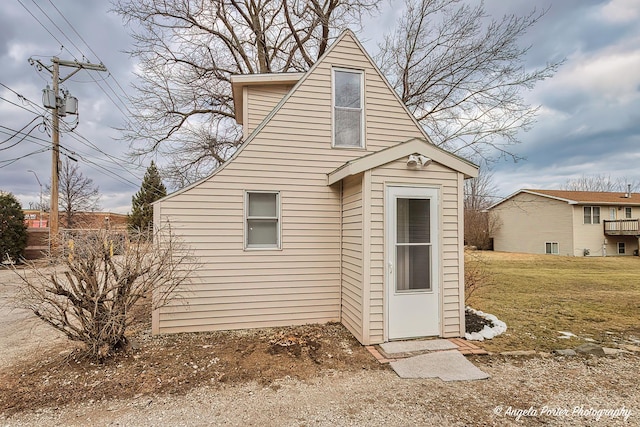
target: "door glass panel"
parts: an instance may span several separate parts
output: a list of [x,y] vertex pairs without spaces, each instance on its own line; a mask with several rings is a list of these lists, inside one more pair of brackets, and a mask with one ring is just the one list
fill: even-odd
[[397,198],[397,243],[430,243],[430,199],[419,199]]
[[396,269],[396,291],[422,290],[431,290],[430,259],[430,253],[431,247],[427,245],[397,246],[396,251],[397,262]]
[[431,290],[431,273],[430,269],[431,259],[430,200],[426,199],[397,198],[396,209],[396,291]]

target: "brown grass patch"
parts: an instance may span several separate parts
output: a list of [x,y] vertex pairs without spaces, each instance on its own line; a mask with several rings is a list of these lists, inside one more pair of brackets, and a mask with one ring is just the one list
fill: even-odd
[[[576,257],[485,252],[486,265],[493,277],[493,285],[476,290],[468,302],[472,307],[493,314],[508,324],[508,332],[482,344],[488,351],[529,350],[549,351],[561,348],[571,348],[585,342],[585,337],[607,346],[615,346],[630,339],[640,339],[640,328],[638,314],[640,310],[640,281],[638,277],[640,257]],[[574,333],[579,338],[561,339],[558,330]]]

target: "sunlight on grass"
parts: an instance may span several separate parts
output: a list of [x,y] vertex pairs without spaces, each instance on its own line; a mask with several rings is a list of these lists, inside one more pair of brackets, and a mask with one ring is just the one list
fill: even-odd
[[[563,348],[571,348],[585,342],[585,338],[595,340],[603,345],[613,346],[615,342],[630,336],[640,337],[640,258],[636,257],[573,257],[482,252],[487,268],[493,276],[493,283],[477,290],[467,302],[472,307],[495,315],[507,323],[508,329],[506,333],[481,345],[489,351],[532,350],[547,351]],[[574,333],[579,338],[561,339],[558,330]]]

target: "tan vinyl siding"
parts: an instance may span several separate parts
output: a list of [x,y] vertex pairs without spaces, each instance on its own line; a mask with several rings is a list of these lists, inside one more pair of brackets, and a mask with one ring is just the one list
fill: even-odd
[[384,341],[384,309],[385,276],[384,261],[385,257],[384,232],[384,219],[385,185],[404,184],[440,188],[440,213],[441,235],[440,247],[442,256],[440,280],[441,290],[441,332],[444,337],[455,337],[460,336],[461,325],[460,308],[465,299],[460,294],[462,276],[458,265],[463,261],[458,258],[460,253],[459,240],[461,230],[458,223],[459,177],[457,172],[434,162],[423,170],[407,169],[405,159],[401,159],[372,170],[371,185],[371,216],[370,226],[371,238],[370,311],[370,343],[379,343]]
[[245,137],[249,135],[264,119],[288,92],[294,86],[284,85],[273,85],[251,86],[246,87],[247,95],[244,105],[247,105],[247,117],[244,118],[245,133]]
[[[339,186],[327,187],[327,174],[345,162],[423,134],[348,34],[305,79],[244,149],[217,174],[187,190],[169,197],[159,203],[160,221],[167,222],[192,246],[201,266],[193,292],[184,294],[179,302],[181,309],[170,305],[157,312],[158,332],[194,331],[333,321],[340,319],[341,252],[340,247],[341,204]],[[365,75],[366,150],[331,149],[331,66],[364,69]],[[279,191],[281,204],[281,250],[243,250],[244,212],[244,191]],[[372,305],[372,318],[377,330],[382,328],[381,307]],[[373,291],[376,305],[381,303],[381,291]],[[375,273],[380,274],[381,262],[373,261]],[[269,108],[266,102],[259,114],[264,114]],[[246,297],[239,301],[237,294]]]
[[[603,220],[609,219],[609,207],[595,204],[589,206],[598,206],[600,209],[600,219],[599,223],[593,224],[584,224],[584,205],[576,205],[570,206],[573,213],[573,228],[574,250],[572,255],[579,256],[584,256],[585,249],[589,251],[589,256],[604,256],[603,247],[605,239],[604,231]],[[615,244],[605,250],[607,255],[615,255],[617,251],[613,252]]]
[[[606,256],[633,256],[635,252],[639,249],[639,239],[634,236],[606,236],[607,241],[606,252]],[[625,254],[618,254],[618,243],[622,241],[625,245]]]
[[575,255],[574,250],[573,219],[572,208],[567,202],[548,198],[527,193],[520,193],[490,210],[499,218],[500,226],[494,234],[494,251],[545,254],[545,242],[558,242],[560,255]]
[[362,239],[363,235],[362,198],[362,174],[354,177],[348,177],[343,182],[342,231],[342,287],[341,291],[342,295],[341,317],[342,323],[362,342],[363,320],[362,306],[363,296],[363,250]]

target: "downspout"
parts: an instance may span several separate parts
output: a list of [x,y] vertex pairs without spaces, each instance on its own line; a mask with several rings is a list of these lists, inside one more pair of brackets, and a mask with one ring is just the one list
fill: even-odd
[[[458,246],[459,282],[458,286],[459,304],[459,337],[465,337],[466,330],[465,315],[465,304],[466,300],[465,285],[465,262],[464,239],[464,175],[458,172],[458,183],[457,181],[458,195],[457,199],[458,205]],[[441,333],[444,337],[444,313],[441,311]],[[440,255],[442,260],[443,258],[442,253]]]
[[343,276],[342,272],[343,266],[343,219],[344,205],[343,184],[344,180],[340,180],[340,189],[339,193],[340,201],[339,205],[340,209],[340,216],[339,246],[339,290],[340,294],[339,315],[339,320],[341,324],[343,320],[342,318],[343,310]]
[[370,345],[371,323],[371,243],[371,168],[363,173],[361,185],[362,203],[362,264],[362,286],[361,290],[362,294],[362,337],[364,345]]

